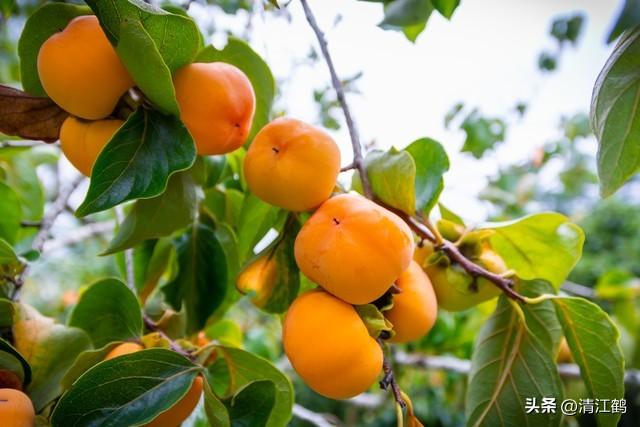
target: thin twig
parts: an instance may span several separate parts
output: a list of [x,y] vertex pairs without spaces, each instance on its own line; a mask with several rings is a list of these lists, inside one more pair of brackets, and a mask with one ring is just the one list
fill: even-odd
[[328,44],[324,35],[318,25],[314,15],[309,6],[307,0],[300,0],[307,20],[313,30],[330,73],[332,85],[335,91],[342,110],[344,114],[352,145],[354,158],[353,164],[359,173],[362,184],[364,194],[367,198],[371,199],[373,195],[365,167],[358,131],[353,119],[347,102],[343,85],[337,74],[330,54],[328,48]]
[[393,394],[395,400],[402,408],[406,407],[406,403],[404,400],[399,386],[395,379],[390,359],[387,356],[385,349],[386,346],[384,341],[380,338],[378,338],[377,341],[381,348],[383,352],[383,378],[380,382],[380,387],[385,390],[389,390],[390,389]]
[[[49,237],[50,231],[59,215],[64,211],[69,199],[78,186],[83,181],[84,176],[78,175],[68,185],[59,191],[56,198],[44,216],[40,224],[37,232],[32,243],[32,249],[42,253],[45,242]],[[17,277],[11,282],[14,286],[10,296],[13,301],[17,301],[20,291],[24,284],[24,279],[30,267],[27,264]]]
[[358,168],[357,167],[353,162],[345,166],[340,169],[340,172],[344,172]]

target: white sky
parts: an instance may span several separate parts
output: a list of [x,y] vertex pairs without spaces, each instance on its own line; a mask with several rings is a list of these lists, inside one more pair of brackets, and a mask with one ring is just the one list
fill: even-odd
[[[476,1],[464,0],[450,22],[435,12],[415,45],[407,41],[401,33],[382,30],[376,26],[383,17],[381,4],[354,1],[311,0],[310,4],[320,25],[325,31],[337,70],[341,77],[348,77],[360,71],[364,73],[357,86],[362,94],[350,96],[349,100],[364,143],[373,140],[383,149],[394,145],[400,148],[422,136],[430,136],[442,142],[449,154],[453,166],[445,178],[447,185],[442,200],[469,220],[482,221],[487,213],[486,205],[477,202],[477,194],[485,185],[487,176],[496,172],[498,167],[529,156],[534,148],[558,135],[557,126],[561,116],[588,111],[593,84],[612,47],[604,44],[605,35],[620,6],[618,0],[537,0],[533,1],[493,0]],[[251,44],[267,61],[278,79],[287,83],[278,86],[283,97],[281,103],[291,115],[307,121],[316,121],[318,109],[312,98],[312,89],[324,87],[329,81],[325,63],[293,68],[291,64],[303,62],[315,40],[298,2],[294,0],[289,6],[291,22],[267,13],[254,19]],[[464,132],[444,129],[443,117],[456,102],[463,101],[470,107],[479,107],[486,115],[504,115],[510,112],[518,101],[533,99],[525,119],[509,129],[507,142],[481,162],[458,152],[464,140]],[[587,18],[577,49],[569,48],[563,54],[558,72],[543,77],[537,70],[537,56],[544,49],[555,50],[556,44],[547,33],[554,15],[585,11]],[[213,18],[218,27],[242,28],[244,19],[226,20],[218,15],[206,18],[200,6],[194,3],[190,12],[204,22]],[[343,130],[334,134],[343,151],[343,164],[349,164],[351,153],[347,131]],[[338,12],[343,18],[334,26]]]

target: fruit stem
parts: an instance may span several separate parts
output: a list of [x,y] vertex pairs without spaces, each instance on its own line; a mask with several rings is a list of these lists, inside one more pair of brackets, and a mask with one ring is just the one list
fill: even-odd
[[325,61],[327,64],[331,78],[332,85],[336,93],[339,103],[344,114],[352,145],[354,158],[352,164],[354,169],[358,170],[363,189],[364,194],[367,198],[372,199],[373,194],[366,170],[358,131],[352,117],[351,112],[347,103],[343,85],[336,72],[331,55],[328,49],[328,44],[324,35],[318,25],[314,15],[309,6],[307,0],[300,0],[307,20],[315,34]]
[[148,315],[143,313],[143,321],[145,326],[149,331],[158,333],[162,338],[169,342],[170,349],[179,354],[191,360],[194,360],[194,355],[186,351],[172,340]]
[[387,356],[385,343],[380,337],[376,341],[377,341],[381,348],[383,352],[383,377],[379,384],[383,390],[387,390],[391,389],[395,400],[398,405],[402,408],[406,408],[406,403],[402,396],[402,392],[397,382],[396,382],[390,360]]

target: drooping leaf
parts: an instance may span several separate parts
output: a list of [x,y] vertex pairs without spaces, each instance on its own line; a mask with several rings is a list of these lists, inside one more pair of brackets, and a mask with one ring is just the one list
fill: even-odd
[[19,352],[8,342],[1,338],[0,339],[0,368],[9,370],[18,375],[24,388],[30,383],[32,375],[31,368],[29,364]]
[[51,418],[52,427],[67,427],[72,425],[114,427],[144,425],[175,404],[187,393],[200,368],[181,355],[167,349],[148,349],[103,362],[84,373],[62,397],[56,406]]
[[14,244],[18,235],[22,218],[22,214],[20,202],[17,193],[9,186],[0,180],[0,239],[3,239],[9,243]]
[[153,198],[138,200],[121,225],[105,253],[109,254],[130,248],[145,240],[167,236],[176,231],[186,227],[193,222],[198,204],[198,192],[189,173],[184,172],[175,174],[170,178],[165,191],[159,196]]
[[[25,91],[34,96],[47,96],[40,81],[37,66],[37,58],[41,45],[52,35],[65,29],[69,21],[76,17],[92,13],[88,7],[79,5],[56,2],[45,4],[29,17],[22,32],[18,45],[18,51],[20,59],[20,73],[23,87]],[[56,137],[50,141],[57,139],[57,130]]]
[[108,209],[129,200],[154,197],[165,191],[169,178],[173,173],[189,168],[196,159],[195,145],[189,133],[179,119],[146,109],[137,109],[116,133],[100,153],[93,169],[91,182],[86,198],[78,209],[75,215],[82,216]]
[[229,396],[236,394],[241,388],[250,383],[257,381],[265,380],[273,383],[275,387],[275,403],[266,424],[267,427],[279,427],[287,424],[291,418],[292,414],[293,401],[293,389],[291,384],[287,377],[268,361],[248,352],[236,348],[220,346],[215,347],[219,355],[223,357],[227,365],[230,378],[230,385]]
[[195,22],[189,17],[179,14],[174,14],[140,0],[113,0],[108,2],[97,0],[88,0],[87,4],[91,7],[99,18],[101,24],[107,36],[114,46],[118,46],[121,36],[122,22],[126,20],[140,22],[155,44],[160,55],[172,73],[182,66],[192,62],[201,46],[201,35]]
[[265,427],[275,404],[276,392],[275,384],[271,381],[265,380],[251,382],[244,386],[231,398],[225,401],[230,417],[232,427]]
[[33,308],[22,304],[16,307],[12,329],[15,347],[31,366],[32,372],[32,380],[27,390],[36,410],[39,411],[59,395],[62,390],[61,381],[67,370],[72,364],[78,354],[91,347],[89,337],[80,329],[57,324],[52,319],[44,317]]
[[591,102],[590,118],[592,127],[599,143],[597,159],[601,195],[606,197],[614,193],[640,169],[640,72],[640,28],[637,28],[619,40],[596,81]]
[[[563,392],[552,349],[545,347],[544,342],[540,337],[546,334],[544,326],[530,321],[513,306],[505,297],[501,297],[495,312],[485,324],[478,336],[473,355],[466,400],[466,410],[467,426],[479,427],[527,425],[544,426],[559,426],[562,419],[560,411],[545,413],[526,413],[525,407],[526,399],[536,399],[539,405],[543,397],[552,397],[558,401],[562,400]],[[522,306],[523,311],[530,310],[534,312],[540,308],[534,306]]]
[[625,0],[625,4],[615,22],[615,24],[609,33],[607,39],[607,43],[610,43],[617,39],[623,32],[640,24],[640,0]]
[[119,57],[131,75],[135,83],[155,106],[162,111],[179,117],[180,113],[172,80],[171,71],[165,63],[155,43],[144,27],[141,21],[128,19],[123,19],[121,23],[119,41],[116,50]]
[[482,228],[496,231],[489,238],[493,249],[502,257],[509,268],[514,270],[521,279],[527,280],[540,279],[547,280],[557,289],[566,278],[581,256],[584,242],[584,234],[580,227],[571,222],[563,215],[556,213],[542,213],[527,216],[517,220],[500,223],[488,224]]
[[404,150],[411,154],[414,160],[416,169],[415,184],[416,210],[428,215],[435,204],[444,187],[443,175],[449,168],[449,160],[445,150],[440,143],[430,138],[422,138],[415,141],[408,146]]
[[212,46],[205,47],[197,56],[196,62],[214,62],[218,61],[228,63],[237,67],[245,73],[251,82],[256,96],[256,109],[251,130],[248,138],[249,142],[261,128],[269,122],[271,109],[275,96],[275,80],[268,65],[264,61],[248,44],[241,40],[230,36],[227,44],[221,51]]
[[367,155],[365,159],[365,165],[370,184],[374,194],[386,204],[410,214],[415,213],[416,199],[415,189],[416,171],[416,164],[411,154],[405,151],[399,151],[392,147],[389,151],[374,150]]
[[96,349],[114,341],[122,341],[127,339],[140,337],[142,330],[142,323],[141,308],[137,298],[125,284],[116,279],[104,279],[93,284],[81,294],[80,299],[70,315],[69,325],[82,329],[88,334]]
[[184,306],[187,319],[187,333],[193,333],[201,329],[209,317],[224,301],[227,290],[227,266],[225,258],[225,253],[218,240],[214,231],[209,226],[197,223],[176,241],[179,270],[177,276],[169,283],[162,288],[167,300],[178,311]]
[[280,237],[271,245],[253,259],[238,276],[236,283],[237,289],[244,294],[249,294],[254,305],[269,313],[282,313],[286,311],[297,295],[300,287],[300,274],[294,256],[294,242],[300,227],[298,221],[290,217]]
[[446,18],[449,19],[451,18],[454,12],[459,5],[461,0],[431,0],[434,7],[438,12]]
[[[573,358],[580,368],[582,378],[589,395],[593,400],[604,396],[608,399],[624,399],[624,359],[620,345],[620,336],[617,328],[607,314],[595,304],[582,298],[565,297],[551,299],[555,305],[557,314],[562,327]],[[599,427],[617,427],[621,414],[600,412],[596,414]]]
[[38,140],[46,142],[54,142],[58,140],[60,128],[63,122],[69,115],[48,98],[37,97],[4,85],[0,85],[0,132],[12,136],[18,136],[25,139]]

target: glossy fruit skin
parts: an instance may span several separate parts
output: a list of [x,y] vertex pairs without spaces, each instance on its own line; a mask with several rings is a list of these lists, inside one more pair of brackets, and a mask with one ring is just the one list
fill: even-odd
[[176,72],[173,80],[178,104],[180,109],[181,119],[194,139],[199,155],[212,155],[228,153],[242,146],[249,134],[255,110],[255,95],[250,80],[241,70],[232,65],[220,62],[213,63],[195,63],[184,66]]
[[188,418],[196,407],[202,394],[203,386],[203,380],[201,376],[196,376],[190,388],[182,399],[169,409],[161,414],[149,423],[146,424],[142,427],[168,427],[179,426],[184,420]]
[[117,346],[108,353],[104,360],[109,360],[121,356],[137,352],[145,348],[140,344],[132,342],[126,342]]
[[250,190],[265,202],[292,211],[308,211],[316,207],[329,198],[335,186],[340,169],[340,151],[334,140],[322,130],[296,119],[288,118],[279,118],[266,125],[255,137],[244,160],[244,173]]
[[91,120],[101,119],[111,114],[121,96],[135,84],[102,30],[96,17],[91,15],[74,18],[63,31],[53,35],[43,43],[38,54],[37,63],[39,78],[48,96],[63,109],[76,116]]
[[35,413],[33,405],[29,397],[21,391],[3,387],[0,391],[0,419],[2,427],[33,427],[35,424]]
[[[438,305],[446,310],[454,312],[465,310],[496,297],[501,293],[500,289],[484,278],[478,278],[476,282],[478,288],[474,290],[472,277],[455,263],[447,268],[437,263],[428,263],[424,268],[433,285],[436,294]],[[503,260],[490,248],[484,248],[475,262],[493,273],[500,274],[508,270]]]
[[410,229],[398,216],[363,197],[356,194],[351,193],[335,196],[323,203],[303,226],[296,239],[294,249],[296,262],[301,270],[308,278],[339,298],[351,304],[364,304],[372,302],[382,295],[409,265],[413,252],[413,238]]
[[104,147],[124,122],[121,120],[113,119],[93,121],[86,121],[70,116],[63,123],[60,133],[60,141],[62,150],[65,156],[77,170],[87,177],[91,176],[92,169],[98,156]]
[[435,294],[430,280],[418,263],[412,261],[407,270],[405,270],[395,282],[402,292],[393,296],[393,308],[383,314],[392,322],[395,335],[388,341],[396,343],[404,343],[421,338],[431,330],[436,320],[438,307]]
[[285,317],[283,327],[283,342],[285,352],[294,369],[309,387],[321,395],[334,399],[346,399],[357,395],[367,390],[376,380],[382,368],[383,355],[380,346],[369,334],[366,327],[353,306],[321,290],[312,290],[298,296],[291,305]]

